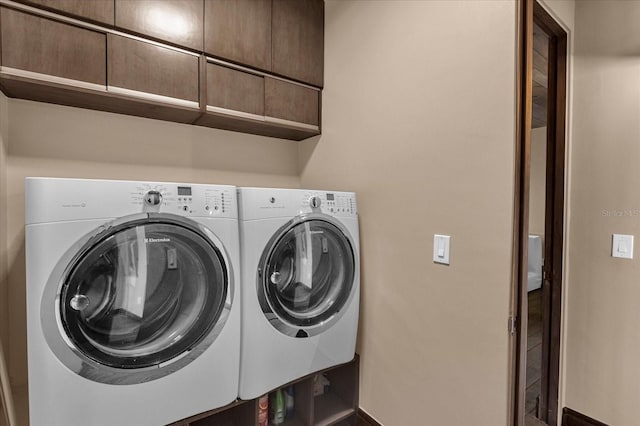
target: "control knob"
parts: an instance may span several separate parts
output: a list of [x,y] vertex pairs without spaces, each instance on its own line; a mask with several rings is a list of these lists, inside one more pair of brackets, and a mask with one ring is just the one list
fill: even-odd
[[145,203],[150,206],[155,206],[159,205],[162,201],[162,196],[160,192],[153,190],[146,192],[144,199]]
[[319,198],[320,197],[314,196],[310,198],[309,203],[311,208],[319,208],[321,205],[321,199]]

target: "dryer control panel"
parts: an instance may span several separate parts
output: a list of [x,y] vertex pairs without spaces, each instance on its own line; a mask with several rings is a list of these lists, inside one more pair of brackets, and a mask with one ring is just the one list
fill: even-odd
[[319,210],[323,213],[333,215],[357,215],[357,208],[355,194],[344,192],[310,191],[305,191],[302,200],[300,213]]
[[357,218],[358,212],[355,193],[349,192],[318,190],[263,188],[238,188],[238,203],[240,207],[240,220],[250,220],[283,217],[290,218],[302,214],[315,212],[322,213],[337,217],[339,216]]

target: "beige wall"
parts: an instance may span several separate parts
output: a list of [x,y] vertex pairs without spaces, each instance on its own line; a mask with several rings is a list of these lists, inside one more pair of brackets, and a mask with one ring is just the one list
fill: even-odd
[[[0,232],[0,278],[4,250],[8,249],[10,311],[4,308],[0,279],[0,336],[10,334],[12,379],[19,388],[26,383],[26,342],[24,320],[23,178],[28,175],[188,181],[288,187],[323,187],[358,191],[361,218],[363,288],[359,346],[362,357],[361,406],[385,425],[495,425],[506,424],[508,345],[506,330],[510,277],[514,127],[515,3],[499,1],[467,2],[435,1],[326,1],[326,69],[322,137],[298,143],[117,115],[0,98],[0,190],[8,188],[9,207],[0,209],[0,227],[9,223],[8,232]],[[567,362],[566,405],[614,424],[627,425],[639,381],[629,360],[640,355],[633,323],[639,319],[633,304],[638,292],[630,277],[637,276],[635,262],[615,262],[606,256],[611,232],[633,232],[633,218],[601,217],[601,209],[640,208],[640,203],[617,164],[631,162],[636,155],[629,155],[639,105],[632,100],[640,76],[631,53],[639,51],[625,39],[638,21],[638,3],[630,2],[615,20],[596,3],[584,2],[578,14],[582,28],[581,87],[578,148],[569,152],[580,162],[570,176],[578,182],[568,210],[572,220],[570,268],[575,272],[566,295],[576,293],[566,311],[566,328],[572,333],[563,346]],[[433,233],[452,234],[451,267],[431,264]],[[574,27],[573,0],[542,0],[570,32]],[[606,24],[614,39],[604,46],[588,34],[600,18],[629,25]],[[598,73],[612,74],[621,81],[599,81]],[[612,49],[626,40],[627,52]],[[8,150],[7,178],[2,167]],[[618,133],[617,120],[628,118]],[[10,129],[2,118],[9,111]],[[605,302],[605,312],[593,306]]]
[[531,130],[531,158],[530,181],[529,230],[529,234],[534,234],[544,236],[545,226],[545,219],[546,165],[546,127]]
[[[300,148],[301,184],[306,187],[324,187],[357,191],[360,215],[362,259],[362,294],[359,348],[361,355],[360,406],[385,426],[455,425],[504,426],[508,410],[508,343],[507,322],[511,279],[515,113],[515,2],[493,1],[471,2],[431,1],[325,1],[325,89],[323,93],[323,134],[318,141],[304,141]],[[451,266],[432,263],[434,233],[451,234]]]
[[[537,0],[553,17],[569,34],[569,45],[573,44],[571,35],[575,26],[575,8],[576,0]],[[569,50],[572,51],[571,47]]]
[[[637,163],[640,158],[640,88],[640,1],[582,1],[576,2],[575,52],[572,165],[570,202],[569,277],[566,315],[565,374],[565,405],[609,424],[625,426],[638,424],[638,404],[640,400],[640,370],[636,367],[640,354],[640,280],[640,220],[640,168]],[[614,232],[636,235],[635,260],[611,258],[611,236]]]
[[[19,393],[26,383],[27,374],[25,308],[24,233],[24,177],[29,176],[42,176],[170,181],[258,186],[299,187],[297,163],[298,144],[295,142],[120,115],[19,100],[9,99],[7,175],[8,202],[7,209],[7,239],[9,276],[9,302],[10,368],[12,381]],[[24,419],[25,414],[23,409],[20,415]]]

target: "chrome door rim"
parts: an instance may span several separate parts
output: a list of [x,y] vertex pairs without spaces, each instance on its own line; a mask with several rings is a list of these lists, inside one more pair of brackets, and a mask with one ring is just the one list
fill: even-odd
[[[316,336],[331,328],[344,314],[349,308],[358,289],[359,277],[359,255],[356,244],[351,234],[343,224],[329,215],[321,213],[305,213],[297,216],[280,227],[272,236],[265,247],[258,263],[256,285],[257,297],[262,311],[270,325],[287,336],[300,338]],[[266,278],[262,275],[267,269],[267,263],[270,259],[278,243],[285,234],[298,225],[313,220],[323,221],[337,228],[344,236],[350,246],[354,261],[354,267],[353,281],[349,294],[340,308],[329,317],[317,324],[308,326],[303,326],[292,324],[279,316],[274,308],[265,288]]]
[[[79,375],[93,381],[110,384],[123,385],[136,384],[151,381],[168,375],[186,366],[205,352],[221,333],[229,317],[234,298],[233,268],[224,246],[214,233],[204,226],[188,218],[166,213],[142,213],[122,217],[99,227],[81,238],[66,251],[57,263],[47,281],[42,297],[40,308],[40,321],[45,338],[50,348],[59,360],[69,369]],[[147,224],[164,223],[179,225],[197,233],[216,249],[226,270],[227,291],[221,311],[214,325],[205,336],[180,354],[164,362],[147,367],[133,368],[118,368],[106,365],[91,359],[74,344],[66,333],[61,319],[60,300],[65,280],[76,263],[92,247],[106,235],[111,235],[133,223]]]

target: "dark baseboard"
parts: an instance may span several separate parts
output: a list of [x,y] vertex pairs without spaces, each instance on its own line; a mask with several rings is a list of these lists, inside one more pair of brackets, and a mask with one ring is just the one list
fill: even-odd
[[[607,424],[594,419],[566,407],[563,408],[562,422],[562,426],[608,426]],[[361,409],[358,409],[356,426],[383,426]]]
[[365,412],[361,409],[360,408],[358,409],[356,426],[383,426],[379,423]]
[[563,408],[562,422],[562,426],[609,426],[604,423],[589,417],[585,415],[570,409],[566,407]]

